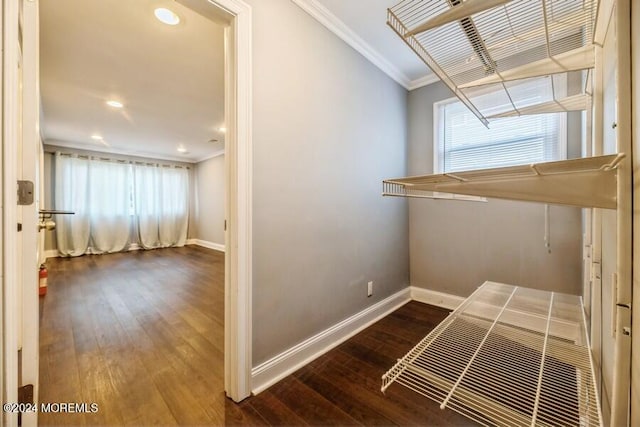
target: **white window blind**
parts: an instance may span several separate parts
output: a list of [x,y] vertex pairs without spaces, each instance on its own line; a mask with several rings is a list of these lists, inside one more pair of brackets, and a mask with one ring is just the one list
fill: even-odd
[[[488,130],[461,102],[452,100],[439,103],[433,106],[437,118],[434,149],[434,173],[442,173],[517,165],[566,159],[566,113],[532,115],[492,120]],[[519,90],[528,95],[529,104],[542,102],[547,95],[543,86],[526,84],[520,84]],[[494,108],[499,111],[502,107],[498,105]],[[491,93],[482,96],[489,98]]]

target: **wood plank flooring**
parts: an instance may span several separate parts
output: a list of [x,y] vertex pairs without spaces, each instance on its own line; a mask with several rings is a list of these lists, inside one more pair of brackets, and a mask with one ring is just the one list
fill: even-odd
[[236,404],[223,396],[223,310],[224,254],[195,246],[159,250],[49,260],[49,292],[41,301],[40,360],[40,402],[97,402],[100,408],[98,413],[39,413],[39,425],[429,425],[473,425],[469,420],[449,410],[441,411],[436,403],[398,385],[392,386],[384,396],[380,391],[380,378],[391,366],[447,315],[448,311],[415,302],[411,302],[262,393]]
[[99,408],[98,413],[39,413],[39,425],[224,425],[223,362],[224,253],[189,245],[187,247],[104,255],[48,259],[49,287],[47,295],[41,299],[40,342],[40,402],[96,402]]
[[441,321],[447,316],[449,311],[416,302],[410,302],[394,312],[265,391],[236,405],[226,405],[226,425],[372,425],[469,426],[477,424],[448,409],[440,410],[438,404],[397,384],[390,387],[385,394],[380,393],[381,376],[401,357]]

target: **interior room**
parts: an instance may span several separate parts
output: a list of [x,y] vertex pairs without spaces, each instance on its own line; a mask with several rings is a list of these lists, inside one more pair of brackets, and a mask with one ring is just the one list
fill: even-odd
[[[179,383],[187,370],[193,378],[189,382],[192,388],[209,393],[214,401],[223,399],[224,269],[225,166],[224,155],[224,27],[180,4],[171,5],[171,14],[157,2],[88,2],[72,1],[45,1],[40,4],[40,89],[42,104],[40,120],[43,149],[43,184],[44,214],[55,228],[45,231],[42,258],[47,285],[40,300],[40,400],[45,401],[101,401],[99,419],[109,424],[136,423],[163,423],[174,418],[168,408],[177,403],[176,389],[188,396]],[[42,413],[39,417],[40,424],[75,424],[73,417]],[[218,410],[199,420],[214,424],[224,423],[224,413]],[[158,346],[177,349],[160,357],[149,349]],[[133,398],[131,406],[116,398],[125,388]],[[163,367],[163,372],[151,381],[145,379]],[[198,350],[185,356],[184,347]]]
[[[224,27],[178,4],[183,23],[167,24],[146,11],[151,5],[140,2],[135,6],[114,2],[98,2],[90,6],[72,0],[65,2],[43,2],[40,8],[40,89],[42,101],[41,130],[44,148],[44,206],[57,210],[78,211],[73,215],[56,214],[56,228],[45,235],[45,256],[72,256],[88,253],[118,252],[140,248],[150,249],[203,241],[217,250],[224,250]],[[155,225],[139,223],[140,218],[160,215],[149,211],[155,203],[175,207],[175,212],[161,212],[170,219],[156,228],[162,230],[163,237],[148,234]],[[136,215],[138,224],[110,225],[107,210],[120,217]],[[89,168],[93,161],[117,165],[112,168]],[[88,217],[87,230],[79,230],[79,217]],[[95,200],[81,200],[84,193],[90,194]],[[198,185],[200,180],[210,187],[210,192]],[[108,52],[94,47],[110,45]],[[98,173],[94,181],[89,173],[93,169]],[[115,239],[98,235],[101,230]],[[154,200],[165,195],[167,200]]]
[[2,288],[2,371],[3,425],[467,425],[640,426],[640,317],[631,314],[640,301],[640,198],[636,198],[640,127],[640,25],[640,4],[627,0],[97,0],[28,0],[3,3]]

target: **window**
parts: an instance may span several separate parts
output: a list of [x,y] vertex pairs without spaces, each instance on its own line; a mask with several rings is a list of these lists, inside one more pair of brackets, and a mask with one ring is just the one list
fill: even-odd
[[54,158],[55,182],[55,208],[71,210],[76,214],[59,218],[56,234],[59,252],[66,256],[74,256],[90,253],[114,252],[123,250],[131,243],[147,248],[152,248],[184,245],[187,234],[189,203],[189,174],[186,168],[156,164],[142,164],[75,155],[67,155],[57,152]]
[[[453,99],[434,104],[434,173],[443,173],[467,170],[501,167],[566,159],[566,113],[532,115],[492,120],[488,129],[459,101]],[[525,81],[517,87],[528,105],[545,101],[551,98],[540,85]],[[480,102],[489,102],[494,94],[488,93],[478,97]],[[504,106],[496,105],[495,111],[507,110]]]

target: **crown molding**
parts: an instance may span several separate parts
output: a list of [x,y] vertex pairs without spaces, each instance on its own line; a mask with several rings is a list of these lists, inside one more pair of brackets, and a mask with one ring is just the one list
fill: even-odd
[[203,156],[203,157],[197,159],[196,162],[197,163],[198,163],[217,157],[225,154],[225,150],[224,148],[222,149],[217,151],[211,154]]
[[93,144],[82,143],[53,139],[45,139],[43,136],[42,143],[49,146],[53,146],[98,152],[136,157],[172,161],[193,164],[199,163],[225,154],[225,148],[204,155],[199,157],[183,157],[147,152],[134,152],[127,150],[117,149],[97,143]]
[[332,13],[317,0],[290,0],[348,44],[391,78],[406,89],[410,90],[412,83],[408,76],[385,58],[370,45],[361,38],[349,27],[342,21]]
[[176,156],[171,156],[160,154],[141,152],[133,152],[126,150],[115,149],[101,145],[93,145],[80,143],[69,141],[65,141],[54,139],[46,139],[42,144],[52,147],[70,148],[72,149],[119,155],[133,157],[137,157],[146,159],[150,159],[170,161],[188,164],[193,164],[200,161],[190,158],[183,158]]
[[428,85],[436,82],[440,80],[438,76],[432,73],[425,76],[411,81],[408,85],[407,90],[411,91]]

